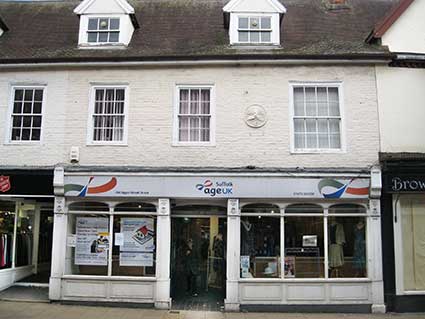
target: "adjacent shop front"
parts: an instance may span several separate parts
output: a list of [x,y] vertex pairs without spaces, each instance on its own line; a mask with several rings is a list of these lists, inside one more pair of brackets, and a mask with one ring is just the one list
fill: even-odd
[[55,300],[126,302],[150,304],[160,308],[167,308],[193,298],[205,298],[224,305],[226,310],[264,310],[268,309],[285,310],[310,309],[314,311],[384,311],[381,267],[380,202],[380,171],[289,174],[274,172],[179,173],[171,172],[154,173],[144,172],[124,173],[88,172],[58,168],[55,173],[55,193],[54,260],[50,282],[50,299]]
[[403,312],[425,312],[425,161],[421,159],[392,158],[384,161],[383,188],[382,204],[383,210],[383,249],[384,265],[383,265],[386,302],[390,311]]
[[12,286],[27,283],[43,285],[47,286],[50,275],[51,252],[53,223],[53,170],[0,170],[0,291]]

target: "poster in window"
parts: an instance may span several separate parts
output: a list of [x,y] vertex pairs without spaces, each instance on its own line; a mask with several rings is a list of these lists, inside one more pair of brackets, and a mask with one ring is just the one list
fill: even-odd
[[295,276],[295,256],[287,256],[286,258],[285,256],[284,267],[284,277],[287,278],[294,278]]
[[155,237],[154,222],[154,218],[121,218],[121,226],[120,233],[123,234],[123,241],[120,247],[120,266],[153,266],[153,254],[146,254],[149,253],[153,253],[155,248],[154,237]]
[[105,266],[107,265],[109,242],[109,219],[104,217],[76,217],[76,233],[75,256],[75,265],[81,265]]

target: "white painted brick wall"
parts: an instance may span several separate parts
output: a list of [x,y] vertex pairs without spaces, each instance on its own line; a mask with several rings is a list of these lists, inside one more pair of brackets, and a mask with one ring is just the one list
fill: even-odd
[[[0,165],[52,165],[69,160],[70,146],[80,146],[81,165],[190,166],[240,167],[250,165],[266,167],[366,167],[378,162],[379,138],[374,67],[363,66],[307,67],[292,66],[271,67],[259,66],[254,67],[156,68],[137,68],[93,69],[58,71],[0,72],[0,126],[0,141],[4,142],[5,125],[10,97],[10,83],[19,82],[48,83],[48,90],[46,116],[44,120],[44,139],[41,144],[28,146],[0,144]],[[290,154],[289,107],[289,81],[343,81],[347,152],[342,154]],[[216,110],[216,147],[172,147],[173,101],[175,84],[215,84],[217,101]],[[86,146],[90,82],[116,83],[129,83],[130,91],[128,146]],[[243,122],[244,109],[253,104],[260,104],[266,108],[269,120],[264,127],[257,129],[250,128]]]

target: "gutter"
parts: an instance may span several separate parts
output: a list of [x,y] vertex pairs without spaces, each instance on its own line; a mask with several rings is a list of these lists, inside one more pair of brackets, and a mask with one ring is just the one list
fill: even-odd
[[67,67],[77,68],[80,67],[129,67],[134,66],[149,67],[197,66],[225,66],[232,65],[236,66],[249,65],[336,65],[334,64],[340,65],[353,64],[357,65],[362,64],[387,64],[392,61],[391,57],[387,57],[384,59],[298,59],[276,60],[271,59],[267,60],[258,59],[236,60],[211,60],[161,61],[138,61],[96,62],[50,62],[8,63],[4,63],[0,62],[0,69],[19,68],[27,68],[31,67],[36,68]]

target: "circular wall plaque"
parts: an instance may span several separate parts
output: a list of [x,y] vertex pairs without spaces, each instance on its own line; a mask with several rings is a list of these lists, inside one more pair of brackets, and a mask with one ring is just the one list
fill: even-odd
[[247,125],[254,128],[258,128],[264,126],[267,121],[267,115],[266,111],[262,106],[258,105],[252,105],[247,108],[245,112],[245,121]]

